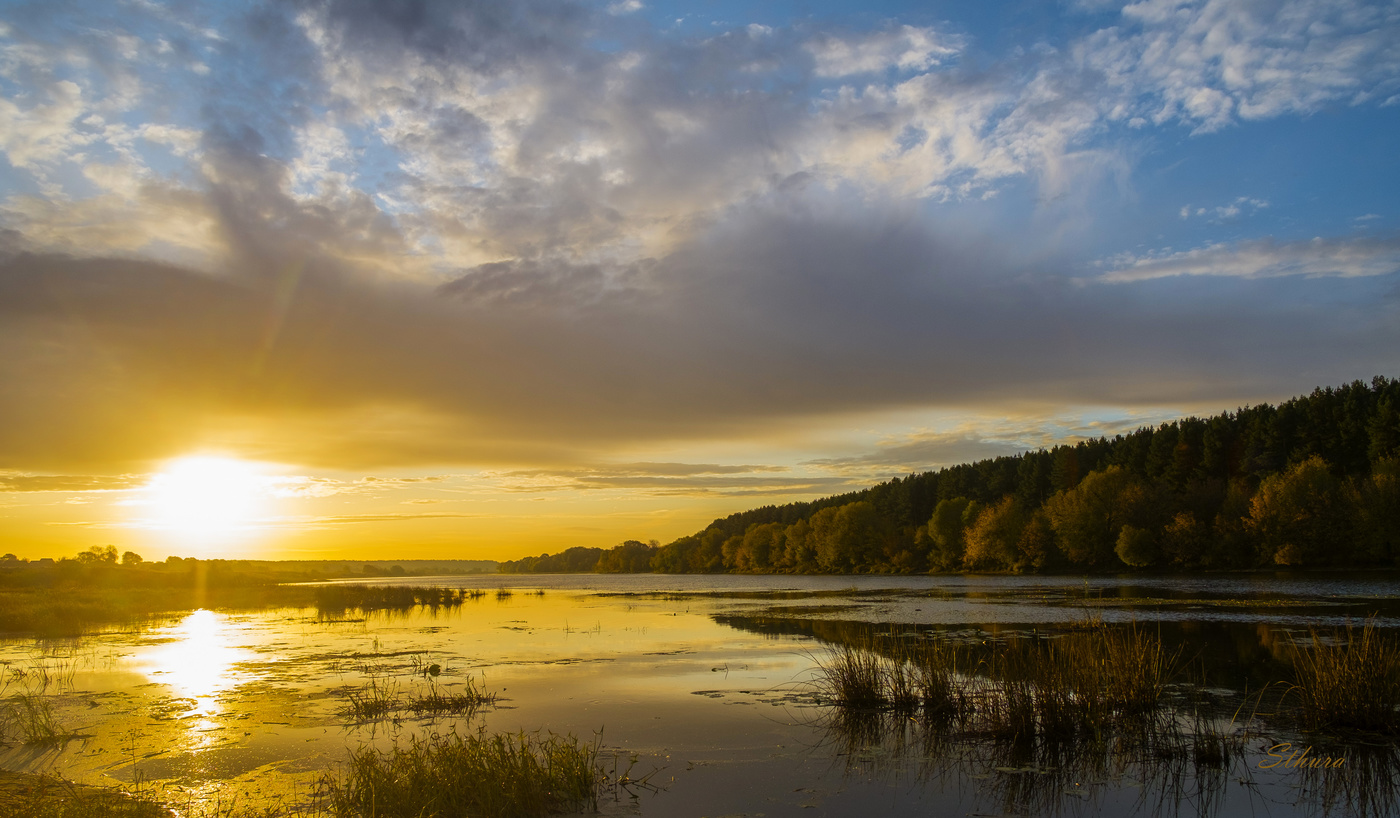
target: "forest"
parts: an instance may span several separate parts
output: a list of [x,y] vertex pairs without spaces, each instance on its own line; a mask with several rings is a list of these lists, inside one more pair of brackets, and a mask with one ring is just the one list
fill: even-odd
[[1378,377],[1334,388],[1322,388],[1280,404],[1247,407],[1206,418],[1189,417],[1115,437],[1094,439],[896,478],[859,492],[738,512],[666,545],[629,541],[610,549],[580,547],[499,564],[501,572],[837,573],[1198,571],[1270,568],[1329,569],[1400,566],[1400,380]]

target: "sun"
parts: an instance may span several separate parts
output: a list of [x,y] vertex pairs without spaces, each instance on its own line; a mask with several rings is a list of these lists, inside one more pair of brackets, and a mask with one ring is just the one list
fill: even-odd
[[264,510],[266,480],[255,464],[232,458],[212,456],[190,456],[171,461],[146,485],[147,501],[152,513],[149,522],[152,527],[186,534],[212,535],[232,533],[253,524]]

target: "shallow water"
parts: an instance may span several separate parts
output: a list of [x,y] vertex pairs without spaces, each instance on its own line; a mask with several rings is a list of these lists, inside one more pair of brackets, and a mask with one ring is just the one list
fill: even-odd
[[[1225,713],[1285,672],[1293,637],[1373,615],[1380,627],[1400,628],[1400,597],[1394,580],[1342,578],[811,577],[542,575],[404,579],[397,584],[439,584],[490,591],[460,608],[323,620],[312,610],[198,611],[162,626],[59,643],[0,645],[5,695],[32,694],[51,706],[56,721],[79,736],[56,744],[16,746],[0,752],[0,767],[152,792],[192,815],[236,807],[309,802],[317,781],[360,745],[387,746],[430,731],[552,731],[600,741],[606,759],[650,777],[651,787],[618,792],[601,806],[605,813],[665,816],[765,815],[1096,814],[1386,814],[1395,804],[1374,794],[1375,756],[1357,756],[1338,774],[1259,768],[1266,747],[1303,738],[1274,730],[1251,738],[1251,751],[1212,771],[1112,749],[1052,758],[979,744],[942,744],[906,725],[844,726],[812,698],[813,663],[826,644],[875,627],[901,639],[950,638],[973,643],[1054,632],[1089,617],[1153,628],[1188,656],[1190,681],[1213,692]],[[402,698],[432,690],[461,691],[469,679],[500,698],[473,715],[417,719],[406,711],[363,722],[346,713],[348,692],[375,689]],[[1351,748],[1323,748],[1316,752],[1346,755]],[[1356,802],[1363,797],[1380,797],[1377,808]]]

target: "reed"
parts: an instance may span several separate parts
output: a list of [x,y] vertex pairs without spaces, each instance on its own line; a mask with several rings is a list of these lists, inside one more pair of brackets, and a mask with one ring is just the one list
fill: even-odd
[[56,717],[51,702],[44,696],[31,693],[21,693],[9,697],[0,713],[0,738],[7,742],[16,738],[25,745],[40,746],[59,744],[77,737],[74,732],[64,727]]
[[341,713],[359,721],[371,721],[384,718],[400,707],[397,686],[389,681],[371,677],[364,687],[350,689],[345,692],[346,704]]
[[973,674],[958,673],[959,651],[944,643],[930,643],[914,648],[885,649],[867,637],[835,648],[817,659],[816,687],[819,697],[842,709],[921,713],[925,719],[958,719],[957,730],[1001,739],[1067,741],[1086,736],[1098,736],[1118,722],[1144,720],[1158,712],[1166,686],[1180,672],[1179,652],[1169,652],[1157,637],[1133,627],[1112,629],[1094,622],[1067,636],[1047,641],[1016,640],[994,646],[976,663]]
[[406,707],[418,716],[448,714],[468,716],[474,713],[483,706],[495,704],[497,695],[477,687],[472,678],[468,676],[463,689],[450,692],[445,691],[436,684],[431,685],[426,694],[410,697]]
[[1296,699],[1302,724],[1309,730],[1357,730],[1395,735],[1400,732],[1400,640],[1395,635],[1380,632],[1371,618],[1359,629],[1351,625],[1328,640],[1314,632],[1308,649],[1294,645],[1294,680],[1288,691]]
[[50,775],[40,776],[6,772],[0,772],[0,815],[24,816],[24,818],[171,818],[171,811],[156,803],[129,795],[116,789],[85,787]]
[[964,715],[972,708],[966,685],[957,674],[958,658],[956,652],[945,643],[935,642],[911,652],[909,658],[920,705],[925,716],[936,718],[951,718]]
[[843,709],[866,710],[878,710],[888,706],[889,700],[885,692],[886,685],[885,668],[880,656],[873,651],[848,645],[843,645],[832,650],[824,660],[818,659],[817,675],[815,681],[819,697]]
[[469,598],[474,598],[471,592],[452,588],[344,584],[319,586],[314,588],[314,604],[321,616],[340,616],[350,610],[365,613],[380,611],[407,611],[422,605],[434,611],[444,608],[457,609]]
[[480,734],[464,736],[454,733],[411,739],[407,745],[397,745],[383,753],[369,746],[354,751],[344,771],[322,781],[327,811],[338,818],[416,818],[423,816],[483,815],[498,818],[526,818],[554,813],[595,810],[603,777],[597,763],[598,748],[569,736],[526,734]]

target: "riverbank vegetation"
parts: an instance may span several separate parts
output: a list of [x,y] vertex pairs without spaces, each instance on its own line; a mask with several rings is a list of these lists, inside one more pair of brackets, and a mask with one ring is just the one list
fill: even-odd
[[629,541],[612,549],[582,548],[501,563],[501,572],[829,573],[998,571],[1002,572],[1168,570],[1400,568],[1400,380],[1380,378],[1322,390],[1276,405],[1248,407],[1206,418],[1187,418],[1111,438],[1100,438],[898,478],[860,492],[737,513],[666,545]]
[[[1115,626],[1091,620],[1077,623],[1056,636],[1020,636],[971,644],[934,638],[883,635],[870,631],[834,631],[835,640],[824,654],[816,656],[812,688],[817,699],[847,713],[886,712],[956,725],[955,733],[1013,739],[1063,741],[1086,736],[1102,736],[1105,730],[1131,722],[1156,719],[1203,687],[1189,678],[1190,659],[1181,648],[1170,649],[1158,636],[1136,624]],[[1274,725],[1332,737],[1364,735],[1389,741],[1400,732],[1400,634],[1381,629],[1370,619],[1362,625],[1322,633],[1314,631],[1309,639],[1293,642],[1288,668],[1251,696],[1248,712]]]
[[816,660],[815,692],[818,699],[850,714],[883,711],[941,722],[957,734],[1015,740],[1067,741],[1086,736],[1102,736],[1106,729],[1131,721],[1151,718],[1159,711],[1167,686],[1176,681],[1184,666],[1180,652],[1169,652],[1158,638],[1136,626],[1114,627],[1092,623],[1053,639],[1020,639],[972,650],[934,641],[911,644],[873,638],[837,646]]
[[420,816],[478,815],[505,818],[526,818],[561,812],[595,811],[604,776],[598,764],[598,748],[570,736],[527,734],[451,734],[414,737],[383,752],[370,746],[354,750],[343,772],[325,779],[325,804],[327,813],[338,818],[416,818]]
[[910,639],[908,632],[847,634],[815,659],[812,693],[828,707],[819,721],[842,759],[862,775],[908,776],[911,760],[922,779],[969,774],[1011,814],[1056,814],[1070,796],[1085,797],[1084,782],[1130,779],[1157,794],[1159,808],[1144,814],[1181,814],[1188,804],[1194,813],[1211,814],[1232,781],[1252,787],[1260,774],[1298,775],[1301,793],[1310,793],[1322,813],[1382,817],[1395,814],[1400,754],[1394,740],[1400,704],[1400,637],[1367,623],[1295,642],[1291,674],[1260,690],[1228,695],[1193,682],[1190,660],[1141,627],[1085,622],[1055,637],[1022,637],[980,642]]
[[130,623],[201,608],[254,609],[273,607],[315,608],[323,618],[336,619],[378,611],[401,611],[424,605],[432,610],[459,608],[465,601],[482,599],[485,591],[405,585],[307,584],[325,578],[326,571],[307,570],[308,563],[170,558],[160,562],[148,562],[129,552],[119,559],[114,548],[94,547],[69,559],[30,561],[11,558],[0,559],[0,634],[23,634],[47,637],[76,636],[94,627]]

